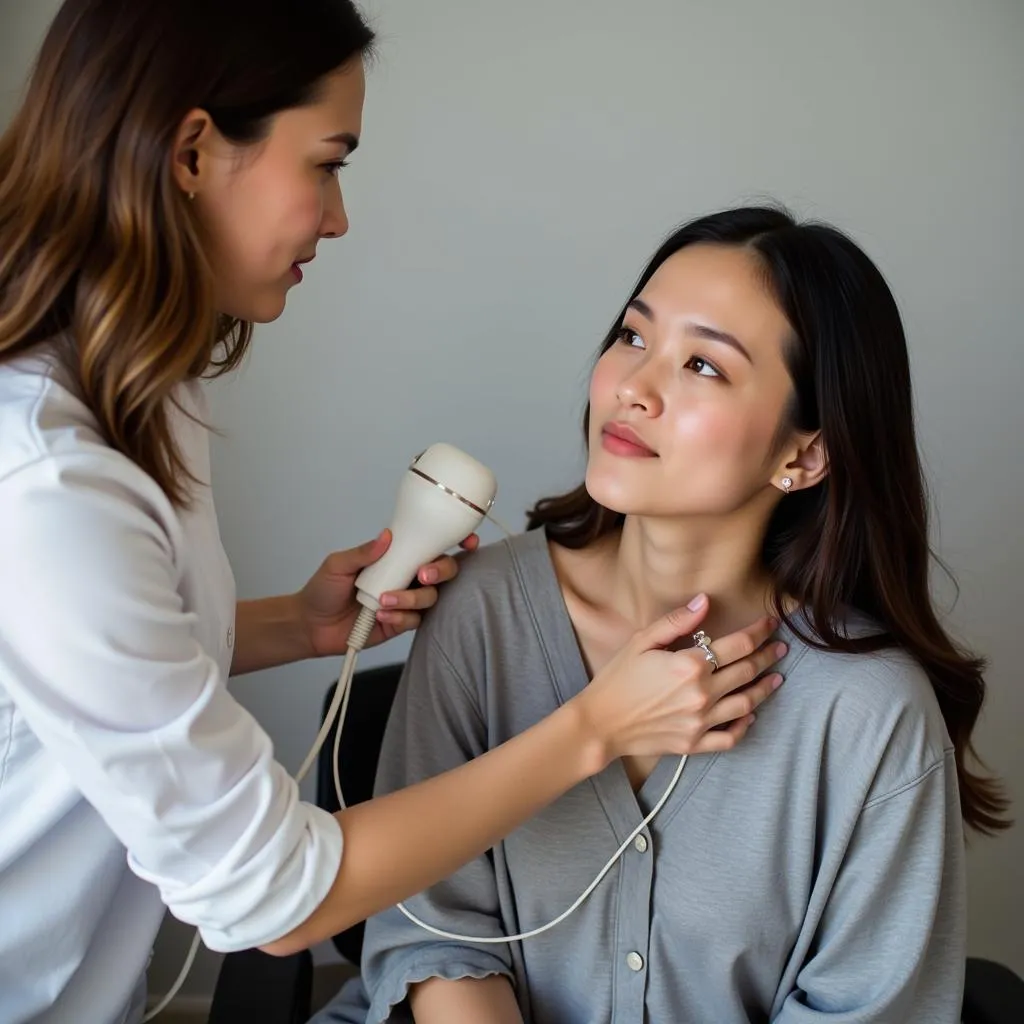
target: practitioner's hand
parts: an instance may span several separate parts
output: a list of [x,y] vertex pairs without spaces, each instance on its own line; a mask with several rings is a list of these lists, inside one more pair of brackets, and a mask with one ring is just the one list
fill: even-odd
[[[341,655],[345,652],[348,635],[362,607],[356,602],[354,582],[361,571],[381,558],[391,543],[390,531],[385,530],[378,538],[356,548],[331,554],[297,596],[300,620],[313,656]],[[419,569],[417,576],[418,587],[400,592],[383,594],[376,624],[366,646],[373,646],[419,626],[422,612],[436,604],[438,593],[437,586],[452,579],[458,573],[458,563],[449,555]],[[465,550],[475,550],[479,542],[475,533],[461,544]]]
[[763,674],[786,653],[786,645],[769,640],[778,623],[766,617],[744,629],[720,638],[712,638],[710,645],[720,667],[717,671],[699,646],[676,652],[666,650],[680,638],[696,632],[709,607],[706,596],[694,600],[695,607],[676,610],[635,635],[576,698],[587,728],[601,743],[607,762],[626,755],[696,754],[732,749],[742,738],[754,719],[753,711],[783,682],[779,673]]

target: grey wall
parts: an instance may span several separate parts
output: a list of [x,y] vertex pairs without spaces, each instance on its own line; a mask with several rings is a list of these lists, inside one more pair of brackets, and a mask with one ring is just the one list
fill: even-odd
[[[399,472],[424,442],[444,439],[465,447],[497,470],[501,485],[497,513],[515,524],[534,497],[573,481],[581,460],[577,427],[590,355],[622,297],[661,235],[686,216],[769,195],[849,229],[881,264],[900,301],[911,339],[922,441],[937,507],[936,544],[963,587],[950,619],[956,632],[991,658],[991,698],[977,741],[987,760],[1024,799],[1024,755],[1018,738],[1024,705],[1019,676],[1024,545],[1018,512],[1024,502],[1024,416],[1021,412],[1024,206],[1019,185],[1024,154],[1024,6],[1017,0],[903,0],[682,3],[677,0],[520,0],[516,3],[379,0],[368,5],[381,35],[381,60],[370,75],[363,147],[344,177],[353,230],[345,241],[324,246],[281,322],[259,330],[248,365],[213,394],[216,420],[227,436],[215,445],[216,487],[225,538],[244,596],[298,587],[328,550],[370,537],[387,521]],[[971,948],[1024,969],[1024,888],[1012,864],[1024,862],[1024,834],[1018,829],[997,842],[974,841],[970,854]],[[271,672],[237,683],[235,691],[272,733],[284,763],[297,767],[313,733],[323,690],[336,665],[320,664]],[[55,2],[0,0],[0,104],[20,80]],[[163,936],[151,977],[162,991],[180,963],[182,928]],[[185,991],[210,991],[214,960],[206,956]],[[365,665],[402,656],[402,643],[366,655]]]

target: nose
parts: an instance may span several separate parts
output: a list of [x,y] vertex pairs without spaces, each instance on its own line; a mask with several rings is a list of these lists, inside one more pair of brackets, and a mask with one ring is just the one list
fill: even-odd
[[346,234],[349,228],[349,223],[341,189],[340,182],[335,181],[326,191],[320,230],[321,237],[328,238],[334,238],[341,237]]
[[645,413],[650,417],[655,417],[661,414],[663,407],[663,401],[657,386],[657,380],[650,360],[647,360],[621,381],[616,393],[620,404],[625,408],[635,409]]

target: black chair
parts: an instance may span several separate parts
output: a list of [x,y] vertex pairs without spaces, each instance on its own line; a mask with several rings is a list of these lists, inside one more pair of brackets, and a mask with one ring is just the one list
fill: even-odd
[[[254,950],[224,956],[207,1024],[305,1024],[311,1014],[312,958],[308,951],[280,959]],[[356,672],[342,736],[339,775],[345,800],[350,806],[371,798],[382,740],[403,667],[399,664]],[[1024,981],[1004,965],[985,959],[967,958],[962,1024],[1024,1024]],[[333,812],[338,810],[331,763],[335,732],[333,728],[318,757],[316,779],[316,800],[319,806]],[[334,946],[349,963],[359,965],[365,925],[360,923],[334,937]],[[326,694],[321,715],[321,721],[335,692],[333,684]]]
[[[373,794],[376,773],[386,725],[404,666],[397,664],[362,671],[355,676],[342,734],[340,750],[345,753],[339,757],[339,780],[346,803],[351,806],[369,800]],[[336,794],[332,766],[333,745],[336,728],[332,728],[331,733],[318,758],[316,773],[316,801],[319,806],[333,813],[341,809]],[[365,925],[361,922],[333,937],[333,945],[346,960],[357,966],[360,962]],[[326,714],[337,687],[333,683],[326,694],[321,714],[321,721]]]
[[980,958],[968,958],[966,964],[965,992],[962,1013],[962,1024],[1024,1024],[1024,980],[1007,967],[999,963]]

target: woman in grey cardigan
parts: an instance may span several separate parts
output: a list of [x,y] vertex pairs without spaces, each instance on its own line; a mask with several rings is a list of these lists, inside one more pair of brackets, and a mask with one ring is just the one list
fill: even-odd
[[[926,506],[914,431],[907,347],[895,301],[876,267],[847,237],[824,225],[800,225],[776,209],[740,209],[701,219],[674,233],[654,256],[601,348],[585,424],[590,453],[584,486],[535,506],[527,534],[472,556],[416,639],[385,742],[378,785],[384,793],[462,764],[523,730],[578,693],[632,632],[697,592],[710,595],[710,610],[696,643],[710,643],[766,610],[780,617],[784,684],[759,711],[757,724],[734,750],[690,756],[671,796],[585,903],[561,925],[520,943],[441,939],[393,909],[368,922],[362,985],[353,985],[321,1019],[428,1024],[669,1024],[958,1022],[965,942],[964,825],[989,832],[1005,825],[997,784],[970,766],[970,736],[985,694],[980,662],[954,647],[929,600]],[[408,904],[414,915],[445,933],[493,939],[535,929],[568,907],[664,794],[679,761],[631,757],[578,786],[487,854]]]

